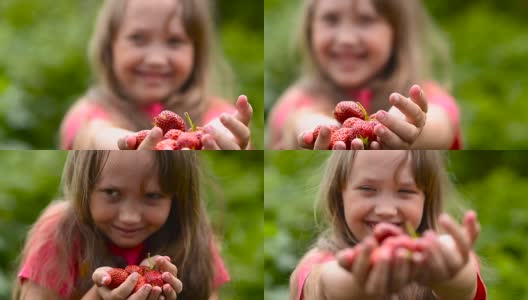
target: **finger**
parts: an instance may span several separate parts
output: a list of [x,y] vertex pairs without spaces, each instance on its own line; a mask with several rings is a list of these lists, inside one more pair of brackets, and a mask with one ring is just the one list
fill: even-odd
[[351,149],[354,150],[364,150],[364,145],[360,138],[354,138],[351,142]]
[[383,247],[378,260],[373,267],[371,272],[365,284],[365,290],[367,295],[378,296],[384,295],[387,293],[388,283],[389,269],[390,257],[390,253],[389,248]]
[[236,105],[237,110],[235,114],[234,113],[234,117],[245,125],[248,126],[253,114],[253,110],[251,105],[249,103],[247,96],[243,95],[240,95],[237,100]]
[[173,288],[169,284],[165,284],[163,287],[163,295],[164,295],[166,299],[170,300],[174,300],[177,298],[177,294]]
[[[404,114],[408,122],[415,125],[417,127],[424,127],[426,119],[426,114],[419,105],[410,99],[394,92],[389,98],[389,101]],[[379,116],[377,116],[377,117],[379,121]]]
[[332,149],[333,150],[346,150],[347,148],[345,142],[341,141],[337,141],[337,143],[336,141]]
[[176,277],[172,274],[168,272],[164,272],[162,275],[162,279],[172,287],[176,293],[180,293],[182,291],[183,287],[183,285],[181,281]]
[[149,294],[147,299],[150,300],[158,300],[160,296],[162,293],[162,288],[161,288],[157,286],[152,286],[152,287]]
[[372,150],[381,150],[382,148],[380,143],[376,141],[374,141],[369,145],[369,149]]
[[[113,290],[112,289],[112,294],[122,299],[126,299],[132,293],[139,278],[139,275],[136,271],[129,276],[127,278],[122,284]],[[140,298],[140,299],[144,299],[147,297],[142,297],[144,298]],[[145,288],[144,286],[143,289]],[[149,291],[150,293],[150,288]]]
[[204,130],[207,134],[211,135],[214,139],[219,148],[223,150],[240,150],[240,145],[239,145],[230,137],[231,133],[227,134],[223,132],[221,132],[216,128],[213,126],[206,126]]
[[243,123],[237,119],[229,115],[223,114],[220,118],[220,120],[225,127],[230,130],[239,143],[240,149],[246,149],[249,142],[250,136],[250,129]]
[[414,85],[410,88],[409,93],[410,97],[420,108],[423,112],[427,113],[428,111],[428,102],[425,93],[422,88],[418,85]]
[[464,225],[469,235],[472,247],[475,244],[478,237],[480,233],[480,225],[478,221],[477,220],[477,216],[475,211],[470,211],[465,215],[464,220]]
[[163,272],[168,272],[174,276],[177,276],[177,271],[178,271],[177,267],[164,257],[160,256],[156,258],[155,262],[159,269],[165,271]]
[[298,136],[297,141],[301,148],[308,149],[312,149],[313,147],[314,142],[313,138],[313,134],[311,131],[307,131],[302,133]]
[[443,235],[438,238],[438,244],[446,265],[449,272],[450,277],[454,276],[459,271],[461,267],[465,265],[465,264],[461,255],[456,249],[454,245],[450,245],[441,241],[443,237],[451,237],[448,235]]
[[217,144],[212,135],[208,134],[204,134],[202,138],[203,150],[221,150],[219,146]]
[[427,231],[424,235],[424,239],[426,240],[429,245],[427,249],[427,263],[430,268],[430,272],[436,276],[445,279],[449,277],[449,273],[443,259],[437,237],[432,231]]
[[[394,134],[401,140],[405,141],[405,143],[409,144],[413,143],[416,138],[421,131],[414,125],[405,120],[399,118],[384,111],[380,111],[378,114],[378,120],[385,128],[389,129],[386,134],[385,134],[379,130],[384,128],[381,126],[375,126],[374,131],[379,138],[383,141],[387,140],[386,135],[392,132]],[[377,133],[380,132],[380,134]]]
[[154,299],[159,299],[151,297],[153,289],[153,287],[149,284],[144,284],[140,289],[135,292],[133,292],[131,296],[127,298],[122,298],[119,295],[117,299],[139,300]]
[[157,143],[161,141],[163,136],[163,132],[162,129],[158,127],[153,127],[143,141],[137,148],[139,150],[150,150],[154,149]]
[[108,273],[107,271],[111,269],[110,267],[101,267],[94,271],[92,275],[92,281],[98,286],[105,286],[109,285],[111,281],[111,277]]
[[342,267],[347,270],[350,270],[354,262],[358,252],[356,248],[347,248],[337,253],[336,257],[338,264]]
[[408,149],[410,146],[410,144],[403,140],[396,134],[386,127],[382,125],[375,127],[374,132],[377,136],[380,144],[383,149]]
[[352,271],[360,284],[360,285],[364,285],[367,279],[370,266],[370,257],[374,249],[377,245],[375,241],[372,237],[368,237],[362,243],[358,245],[358,252],[357,261],[353,264]]
[[328,150],[329,148],[331,133],[331,129],[326,126],[322,125],[324,126],[321,126],[319,134],[315,142],[313,150]]
[[117,143],[120,150],[132,150],[136,148],[136,137],[133,135],[129,135],[119,138]]
[[393,275],[392,280],[389,281],[390,288],[390,292],[396,292],[409,283],[410,283],[410,257],[411,253],[407,250],[402,248],[396,250],[394,263],[392,267],[392,273]]
[[472,247],[470,240],[469,233],[467,233],[463,227],[455,223],[455,222],[449,215],[445,214],[440,215],[439,219],[439,223],[446,231],[448,233],[452,236],[454,240],[458,250],[462,256],[465,263],[469,258],[469,253]]

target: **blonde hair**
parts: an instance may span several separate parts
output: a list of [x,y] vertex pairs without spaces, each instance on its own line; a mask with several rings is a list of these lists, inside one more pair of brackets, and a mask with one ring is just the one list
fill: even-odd
[[[356,156],[357,151],[335,151],[329,158],[320,188],[319,208],[322,208],[325,229],[319,236],[315,246],[316,248],[334,253],[342,249],[356,245],[359,241],[350,230],[347,225],[344,213],[342,193],[348,181]],[[425,194],[425,201],[422,219],[417,232],[422,233],[429,229],[438,230],[437,220],[444,207],[444,200],[452,189],[444,164],[443,155],[440,151],[414,150],[409,150],[400,163],[397,171],[398,173],[409,159],[411,163],[411,168],[417,187]],[[412,286],[402,293],[403,299],[433,299],[431,292],[417,286]],[[414,295],[413,297],[405,298],[405,295]]]
[[[388,99],[390,93],[395,91],[405,95],[412,84],[421,82],[426,79],[432,78],[432,71],[445,68],[444,74],[440,74],[447,78],[450,66],[449,51],[447,44],[427,13],[420,0],[372,0],[374,6],[380,15],[386,19],[394,31],[394,38],[393,51],[389,61],[380,74],[367,85],[374,91],[374,100],[372,104],[371,113],[380,109],[387,110],[390,106]],[[298,83],[302,87],[316,94],[328,97],[337,103],[347,98],[345,92],[330,79],[316,62],[312,47],[312,26],[315,7],[318,0],[305,0],[302,12],[298,44],[298,50],[302,57],[304,64],[301,78]],[[447,81],[441,80],[444,85],[450,85]]]
[[[166,108],[183,116],[183,112],[189,112],[194,123],[200,124],[209,104],[208,92],[210,85],[209,75],[213,57],[216,68],[222,68],[223,73],[229,75],[229,69],[222,56],[217,53],[209,4],[208,0],[179,0],[183,8],[183,25],[194,46],[194,60],[193,69],[190,76],[177,93],[169,96],[165,103]],[[127,100],[124,92],[120,90],[118,82],[113,70],[112,46],[121,25],[127,5],[127,0],[105,0],[99,14],[89,48],[89,57],[92,70],[99,85],[91,93],[88,98],[95,98],[116,115],[122,126],[137,130],[151,127],[151,119],[138,110],[132,102]]]
[[[70,151],[63,173],[63,186],[64,200],[54,202],[44,211],[28,234],[27,240],[20,259],[22,263],[44,253],[49,253],[50,246],[54,255],[41,259],[42,263],[39,269],[35,271],[36,282],[46,287],[59,283],[67,288],[67,294],[80,298],[93,286],[91,275],[95,269],[103,266],[124,267],[127,263],[120,257],[112,256],[108,250],[106,237],[94,224],[89,208],[91,194],[109,155],[109,151]],[[194,299],[207,300],[212,292],[214,271],[211,244],[213,240],[212,234],[200,196],[199,163],[195,152],[167,151],[144,151],[144,155],[153,155],[162,192],[172,195],[172,205],[166,222],[159,231],[147,238],[143,255],[148,253],[170,256],[172,263],[178,266],[178,277],[185,287],[177,299]],[[18,282],[12,299],[18,299],[20,292],[20,286]],[[78,281],[71,284],[71,272],[78,274]],[[52,283],[47,274],[57,275],[57,281]]]

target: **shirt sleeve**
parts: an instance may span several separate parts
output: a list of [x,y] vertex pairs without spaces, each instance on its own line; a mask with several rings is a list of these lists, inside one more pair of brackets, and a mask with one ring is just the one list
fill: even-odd
[[297,268],[297,279],[296,283],[297,287],[297,291],[296,300],[303,300],[303,293],[304,285],[308,277],[314,266],[330,261],[334,259],[334,255],[330,253],[326,252],[315,252],[309,255],[302,259]]
[[86,101],[76,105],[68,112],[63,120],[61,127],[61,149],[71,150],[73,143],[75,137],[82,125],[87,122],[98,119],[109,120],[109,117],[106,111],[101,107],[93,103],[88,103],[90,102]]
[[219,254],[218,250],[216,246],[213,241],[213,243],[211,243],[211,249],[213,257],[214,269],[213,289],[217,289],[224,284],[229,281],[230,281],[230,276]]
[[460,122],[460,112],[459,107],[456,101],[448,92],[443,89],[437,84],[433,82],[426,82],[423,84],[423,88],[429,103],[439,106],[445,110],[452,124],[455,129],[455,136],[451,146],[449,150],[458,150],[462,149],[462,140]]

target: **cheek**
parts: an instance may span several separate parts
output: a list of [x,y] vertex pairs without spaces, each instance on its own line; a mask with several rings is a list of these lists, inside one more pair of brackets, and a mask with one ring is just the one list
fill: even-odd
[[167,220],[168,217],[170,212],[171,206],[171,202],[167,201],[158,206],[154,207],[150,207],[145,209],[144,214],[145,218],[151,227],[159,228],[163,226]]
[[114,218],[116,213],[116,209],[100,200],[95,198],[91,200],[90,209],[90,213],[94,223],[110,223]]

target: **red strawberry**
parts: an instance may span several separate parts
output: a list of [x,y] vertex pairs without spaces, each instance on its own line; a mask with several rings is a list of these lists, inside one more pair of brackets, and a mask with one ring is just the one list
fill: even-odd
[[167,139],[177,140],[179,136],[184,132],[178,129],[170,129],[164,136],[164,138]]
[[185,132],[180,135],[180,136],[176,142],[176,146],[175,148],[176,150],[180,150],[185,148],[193,150],[199,150],[203,147],[201,141],[194,132]]
[[135,149],[137,149],[142,142],[143,142],[146,137],[150,132],[150,130],[142,130],[138,132],[135,135],[136,140]]
[[156,270],[152,270],[146,273],[145,273],[144,277],[147,284],[151,284],[152,286],[156,286],[163,287],[164,282],[162,278],[162,273]]
[[119,286],[126,280],[129,274],[124,269],[118,268],[112,268],[112,269],[108,271],[108,273],[111,278],[111,283],[107,286],[111,289],[117,288]]
[[136,293],[140,288],[146,284],[147,284],[146,280],[144,276],[140,276],[134,288],[133,293]]
[[352,117],[347,119],[343,122],[342,127],[354,128],[353,127],[353,126],[356,122],[360,121],[364,121],[363,120],[355,117]]
[[370,259],[370,264],[371,266],[375,264],[381,260],[383,258],[389,258],[392,254],[393,250],[393,246],[386,246],[382,245],[377,248],[375,248],[371,254]]
[[334,115],[337,120],[342,123],[347,119],[351,117],[355,117],[364,120],[367,115],[365,110],[362,105],[358,102],[348,101],[340,101],[336,106],[334,111]]
[[135,265],[129,265],[125,268],[125,272],[126,270],[128,274],[132,274],[132,273],[136,272],[142,275],[144,274],[144,270],[141,266]]
[[[320,132],[321,126],[323,125],[319,125],[314,129],[313,134],[313,141],[315,142]],[[335,125],[324,125],[329,128],[330,128],[330,132],[332,133],[336,130],[339,129],[339,126]]]
[[169,130],[174,129],[178,129],[182,131],[185,131],[185,125],[184,121],[180,116],[175,113],[171,111],[165,110],[166,111],[162,111],[159,115],[154,118],[154,124],[162,129],[163,133],[166,134]]
[[148,266],[140,266],[143,272],[143,273],[140,274],[144,274],[152,270],[153,269]]
[[348,151],[351,147],[351,142],[354,138],[353,134],[354,132],[352,128],[341,128],[334,131],[331,136],[330,141],[329,150],[333,149],[335,143],[339,141],[343,141],[345,144]]
[[171,139],[161,140],[155,147],[154,150],[175,150],[176,148],[176,144],[177,142]]
[[361,120],[354,123],[353,128],[352,126],[353,131],[353,135],[357,138],[363,139],[362,140],[364,144],[367,148],[369,144],[377,139],[377,137],[374,132],[374,127],[380,122],[373,120],[375,121],[365,121]]

